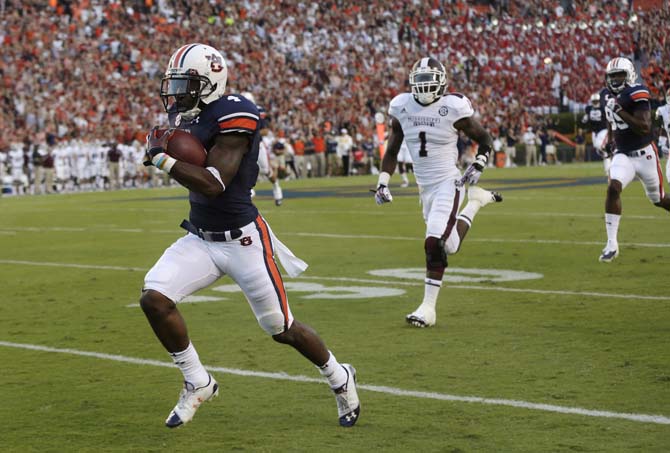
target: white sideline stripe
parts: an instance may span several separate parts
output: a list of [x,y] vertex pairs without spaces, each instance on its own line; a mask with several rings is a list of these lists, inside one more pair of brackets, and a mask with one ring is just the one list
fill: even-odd
[[[669,301],[670,297],[627,294],[599,293],[600,292],[585,292],[554,290],[546,290],[522,288],[514,288],[493,286],[459,285],[446,285],[445,287],[451,288],[473,290],[495,291],[525,293],[542,294],[549,294],[573,296],[586,296],[612,298]],[[40,262],[16,260],[4,260],[0,259],[0,264],[12,264],[36,266],[59,267],[89,269],[147,272],[146,268],[116,266],[97,265],[75,264],[48,262]],[[424,282],[417,282],[397,280],[359,279],[361,278],[335,277],[304,276],[295,278],[297,279],[332,281],[342,281],[368,283],[377,283],[391,285],[424,286]]]
[[[19,232],[38,232],[49,231],[78,232],[91,231],[115,233],[143,233],[181,235],[186,234],[184,230],[180,229],[141,229],[99,228],[95,227],[85,228],[51,227],[23,227],[19,228],[0,228],[0,234],[15,234]],[[334,238],[343,239],[369,239],[411,241],[423,240],[423,237],[371,235],[358,235],[300,232],[283,232],[279,235],[306,237]],[[550,244],[587,245],[602,245],[604,241],[575,241],[532,239],[475,238],[468,238],[468,242],[519,243]],[[654,248],[670,248],[670,243],[635,243],[621,242],[620,244],[624,246],[628,246]]]
[[[593,417],[622,419],[639,422],[670,425],[670,416],[627,413],[621,413],[598,410],[592,410],[575,407],[568,407],[515,400],[452,395],[434,392],[417,391],[385,386],[358,384],[359,389],[399,396],[439,400],[514,407],[518,408],[560,413],[581,415]],[[134,364],[172,368],[176,367],[173,363],[102,353],[72,349],[65,349],[29,344],[0,341],[0,346],[21,349],[74,355]],[[263,372],[230,368],[205,366],[208,370],[232,375],[309,383],[327,383],[324,379],[315,378],[299,375],[291,375],[281,372]]]
[[89,269],[111,270],[130,271],[140,271],[144,272],[148,269],[133,267],[114,266],[79,264],[58,263],[52,262],[39,262],[16,260],[0,260],[0,264],[8,264],[29,265],[36,266],[59,267]]

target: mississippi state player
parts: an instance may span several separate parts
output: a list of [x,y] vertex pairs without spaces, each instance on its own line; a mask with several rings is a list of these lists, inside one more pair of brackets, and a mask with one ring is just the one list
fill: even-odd
[[659,156],[653,140],[649,90],[644,85],[636,84],[637,76],[632,62],[626,58],[613,58],[606,67],[606,86],[613,96],[609,99],[604,109],[608,123],[609,135],[614,141],[609,145],[615,149],[610,170],[605,209],[605,217],[607,237],[607,243],[599,258],[599,262],[611,262],[619,255],[618,229],[622,211],[621,192],[636,176],[642,183],[647,197],[655,206],[670,210],[670,198],[664,192]]
[[[666,103],[658,108],[655,116],[658,123],[659,121],[661,128],[661,134],[658,141],[661,153],[669,157],[667,158],[666,165],[666,179],[670,184],[670,156],[668,156],[670,154],[670,88],[668,88],[665,94],[665,99]],[[663,157],[660,154],[659,157]]]
[[314,330],[293,318],[282,279],[274,257],[274,250],[289,275],[296,276],[306,268],[306,264],[294,256],[276,237],[251,200],[250,192],[257,178],[260,133],[259,112],[253,103],[241,96],[226,94],[227,68],[222,55],[214,48],[201,44],[188,44],[178,49],[171,57],[161,85],[160,94],[170,120],[170,126],[185,129],[198,138],[208,152],[205,168],[178,161],[164,153],[169,134],[150,134],[147,141],[147,160],[190,190],[190,218],[180,225],[189,232],[170,246],[146,275],[140,304],[155,333],[183,374],[185,383],[177,404],[165,422],[168,427],[176,427],[190,421],[200,405],[218,394],[218,383],[204,368],[188,335],[185,323],[175,303],[226,275],[230,276],[242,289],[261,327],[278,342],[291,345],[314,364],[327,379],[336,397],[340,425],[350,427],[356,423],[360,409],[355,382],[355,370],[351,365],[338,363]]
[[[392,202],[392,197],[388,187],[391,175],[394,171],[403,139],[407,143],[413,163],[415,178],[420,191],[424,220],[427,226],[425,235],[426,273],[423,301],[414,312],[406,316],[406,322],[417,327],[429,327],[436,323],[436,303],[447,262],[447,256],[457,253],[479,209],[489,203],[502,201],[500,194],[482,189],[476,185],[488,161],[492,146],[492,137],[473,117],[474,111],[468,98],[458,93],[446,93],[447,75],[444,66],[434,58],[422,58],[415,63],[409,75],[410,92],[398,95],[390,103],[389,112],[391,124],[388,146],[382,162],[382,171],[379,176],[375,197],[377,204]],[[479,144],[478,155],[462,176],[457,166],[458,157],[457,142],[459,130]],[[459,213],[464,182],[469,184],[467,206]]]

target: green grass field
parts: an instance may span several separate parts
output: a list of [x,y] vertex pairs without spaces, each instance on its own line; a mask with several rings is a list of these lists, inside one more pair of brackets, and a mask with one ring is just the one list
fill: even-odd
[[[0,452],[132,451],[363,452],[667,452],[670,448],[670,299],[668,280],[670,215],[648,203],[638,181],[624,191],[619,258],[608,266],[596,260],[605,242],[603,215],[605,181],[600,164],[487,170],[480,184],[504,193],[504,203],[481,210],[459,254],[450,258],[450,268],[438,302],[438,324],[424,331],[407,326],[403,318],[422,301],[423,227],[416,186],[400,190],[397,175],[392,179],[393,204],[378,208],[368,192],[376,176],[286,182],[284,206],[274,207],[267,183],[260,185],[257,205],[282,241],[311,265],[302,277],[286,280],[293,314],[316,329],[341,361],[352,363],[358,369],[362,412],[358,425],[349,431],[338,426],[335,400],[316,370],[292,349],[275,343],[259,328],[241,292],[232,290],[227,277],[180,306],[202,360],[222,385],[219,398],[201,408],[192,423],[173,431],[162,425],[178,396],[182,377],[156,339],[137,304],[144,273],[183,231],[177,227],[189,210],[185,190],[177,188],[0,199],[0,389]],[[392,276],[388,269],[414,269],[414,278]]]

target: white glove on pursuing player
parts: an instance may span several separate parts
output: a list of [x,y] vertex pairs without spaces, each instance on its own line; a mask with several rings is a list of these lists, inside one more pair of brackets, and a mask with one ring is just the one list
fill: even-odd
[[466,182],[470,185],[476,185],[480,178],[483,171],[486,166],[488,159],[485,154],[478,154],[475,159],[473,163],[468,166],[463,175],[458,185],[463,186]]
[[605,159],[607,158],[611,158],[614,152],[615,146],[612,142],[607,142],[609,143],[604,144],[602,148],[600,148],[596,149],[597,153],[599,154],[601,158]]
[[381,204],[392,202],[393,198],[388,187],[388,185],[390,178],[390,174],[386,172],[381,172],[379,176],[378,183],[376,190],[371,190],[374,194],[377,205],[383,205]]

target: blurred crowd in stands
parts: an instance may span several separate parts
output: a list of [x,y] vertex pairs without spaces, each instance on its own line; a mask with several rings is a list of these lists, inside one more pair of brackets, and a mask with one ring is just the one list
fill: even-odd
[[376,132],[375,113],[384,112],[393,96],[408,89],[407,76],[413,61],[428,54],[441,60],[450,72],[450,90],[462,92],[471,98],[480,121],[505,143],[509,134],[519,141],[528,128],[546,129],[547,114],[562,111],[581,112],[592,94],[603,86],[605,64],[614,56],[628,56],[635,62],[643,81],[659,99],[670,82],[670,39],[665,31],[670,20],[670,2],[649,0],[511,0],[489,1],[426,0],[339,0],[312,2],[297,0],[244,0],[234,1],[192,0],[3,0],[0,21],[0,82],[2,89],[0,116],[0,150],[8,151],[15,143],[43,147],[41,152],[67,142],[143,143],[147,129],[167,121],[158,93],[162,74],[173,51],[187,42],[204,42],[220,49],[229,67],[228,92],[251,92],[268,113],[272,132],[309,153],[346,127],[353,140],[352,153],[358,151],[358,162],[367,160],[380,143]]

